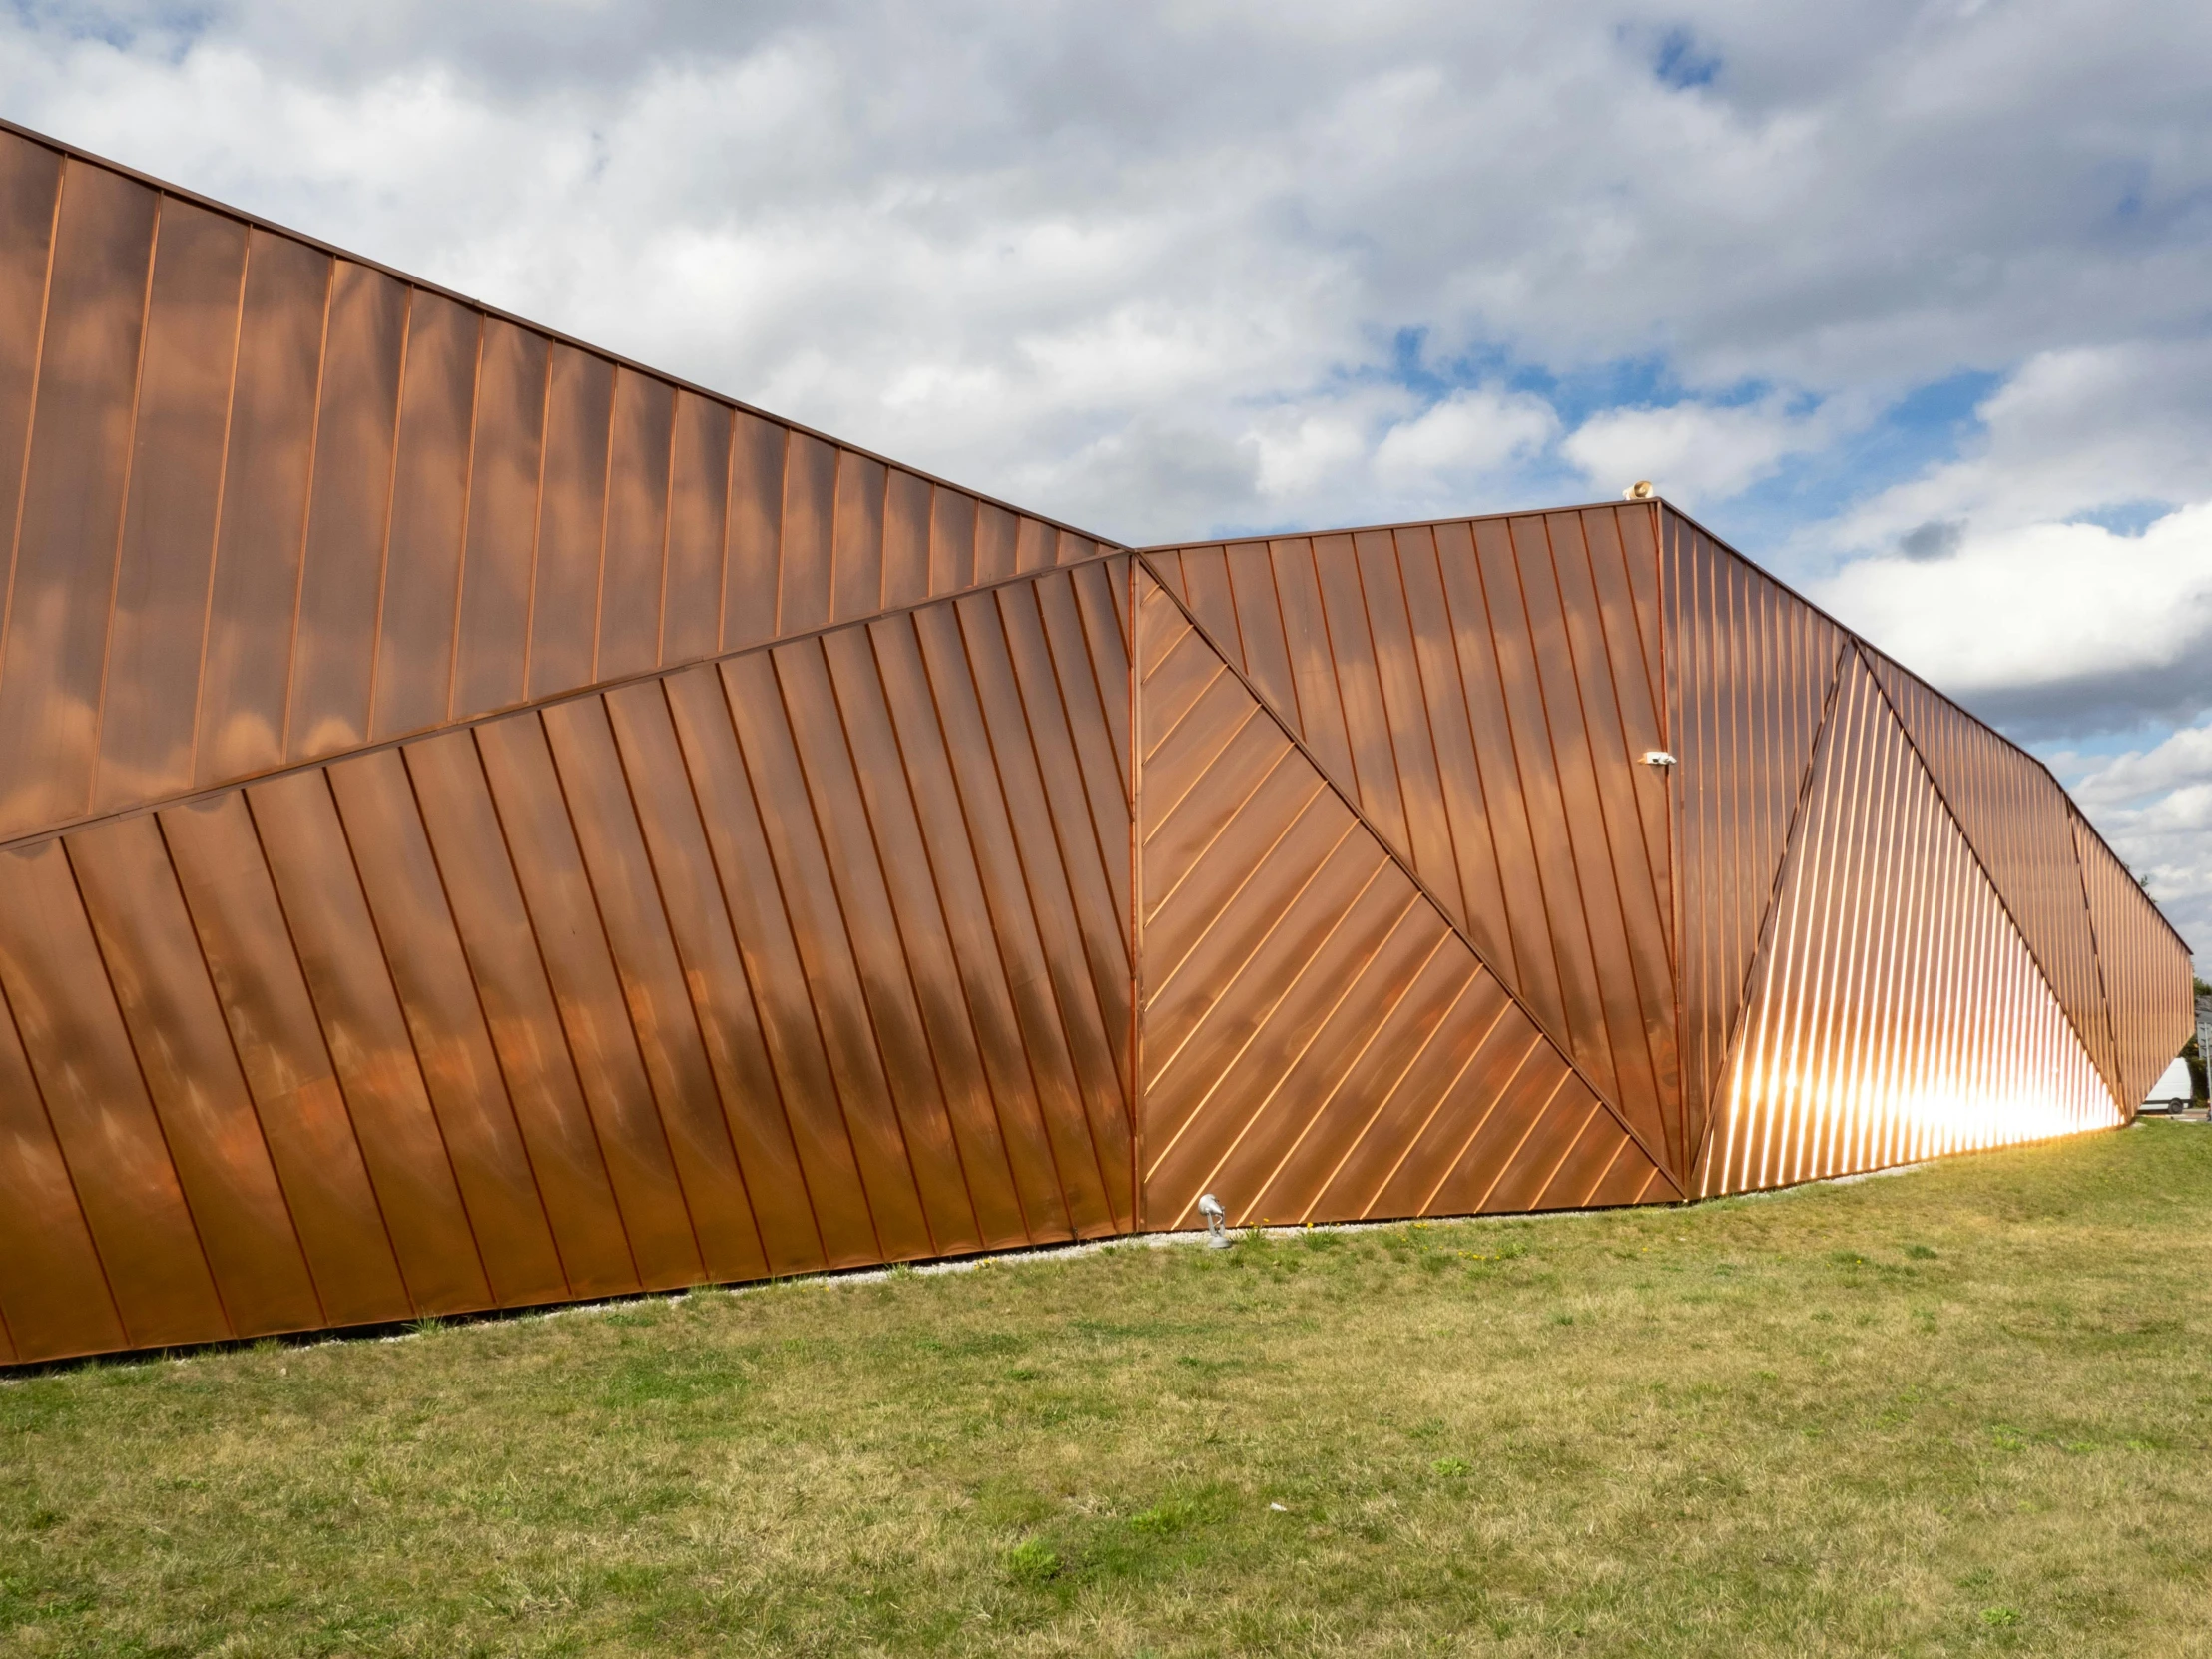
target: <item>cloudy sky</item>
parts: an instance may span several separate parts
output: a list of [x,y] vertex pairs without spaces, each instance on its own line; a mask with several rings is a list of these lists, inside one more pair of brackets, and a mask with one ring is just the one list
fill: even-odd
[[1606,497],[1641,476],[2046,758],[2212,961],[2212,7],[2141,0],[1860,0],[1853,5],[1446,0],[750,4],[676,0],[208,0],[189,6],[0,0],[0,113],[797,418],[1124,540],[1388,519]]

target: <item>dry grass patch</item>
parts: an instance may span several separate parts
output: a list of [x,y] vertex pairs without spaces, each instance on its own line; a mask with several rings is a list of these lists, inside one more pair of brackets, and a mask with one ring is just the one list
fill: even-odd
[[1247,1240],[1228,1253],[1137,1247],[932,1276],[698,1295],[549,1318],[434,1328],[406,1341],[287,1346],[69,1370],[0,1385],[0,1652],[11,1654],[1885,1654],[2207,1652],[2206,1228],[2212,1217],[2212,1128],[2167,1125],[1952,1163],[1907,1177],[1677,1210]]

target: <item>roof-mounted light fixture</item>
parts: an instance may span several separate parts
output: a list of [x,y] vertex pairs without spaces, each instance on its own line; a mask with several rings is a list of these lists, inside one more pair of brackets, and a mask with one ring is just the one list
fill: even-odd
[[1637,480],[1623,491],[1623,498],[1632,501],[1641,501],[1653,499],[1657,490],[1651,480]]

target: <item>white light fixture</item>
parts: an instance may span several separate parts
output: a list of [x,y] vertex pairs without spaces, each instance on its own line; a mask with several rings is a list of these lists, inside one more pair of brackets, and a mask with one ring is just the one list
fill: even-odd
[[1640,501],[1652,499],[1656,493],[1655,487],[1651,480],[1637,480],[1623,491],[1623,498],[1632,501]]
[[1199,1212],[1205,1218],[1208,1231],[1208,1246],[1212,1249],[1228,1249],[1232,1243],[1225,1230],[1225,1209],[1211,1193],[1201,1197],[1198,1203]]
[[1676,756],[1663,750],[1652,750],[1644,753],[1641,759],[1644,765],[1662,770],[1671,769],[1679,764]]

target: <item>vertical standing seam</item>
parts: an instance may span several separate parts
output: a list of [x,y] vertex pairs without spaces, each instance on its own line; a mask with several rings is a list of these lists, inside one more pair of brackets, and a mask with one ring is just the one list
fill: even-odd
[[453,719],[459,681],[459,666],[463,637],[463,600],[467,585],[470,536],[475,509],[475,452],[481,424],[482,371],[487,322],[482,312],[475,312],[475,347],[472,357],[471,389],[467,439],[463,459],[463,494],[455,572],[452,595],[452,617],[446,665],[447,691],[443,706],[447,723]]
[[[575,1283],[569,1273],[529,1147],[528,1137],[522,1130],[519,1111],[514,1102],[512,1085],[490,1034],[491,1019],[482,1004],[482,992],[453,913],[445,878],[411,773],[402,753],[398,773],[407,790],[407,809],[423,831],[424,844],[430,855],[432,872],[439,885],[439,900],[470,978],[475,1010],[500,1078],[501,1095],[507,1107],[508,1120],[515,1126],[517,1144],[546,1228],[547,1238],[566,1289],[573,1295]],[[391,948],[362,879],[352,827],[348,825],[326,768],[322,770],[323,781],[355,880],[360,891],[371,931],[377,942],[380,961],[409,1040],[409,1047],[443,1145],[447,1146],[448,1167],[454,1173],[456,1192],[490,1293],[497,1302],[500,1296],[483,1253],[482,1239],[469,1212],[465,1185],[460,1181],[458,1166],[452,1158],[442,1115],[429,1084],[428,1070],[424,1064],[414,1021],[408,1017],[391,961]],[[261,834],[257,821],[257,838]]]
[[303,484],[290,624],[285,643],[285,662],[281,711],[278,723],[278,762],[291,758],[290,731],[294,678],[297,665],[299,624],[306,573],[309,533],[314,516],[317,467],[323,408],[323,390],[328,358],[328,331],[340,262],[334,257],[326,257],[325,293],[317,355],[313,401]]
[[[269,879],[272,897],[293,956],[293,965],[300,970],[301,987],[309,1008],[316,1015],[315,1030],[316,1043],[327,1063],[356,1146],[363,1154],[363,1170],[393,1264],[410,1304],[419,1314],[420,1304],[406,1281],[406,1272],[381,1194],[377,1188],[373,1171],[367,1159],[349,1091],[345,1088],[330,1047],[322,1013],[315,1000],[313,988],[304,971],[304,959],[291,918],[274,873],[258,820],[246,791],[240,789],[239,796],[263,874]],[[431,1099],[426,1078],[422,1073],[419,1055],[414,1049],[412,1028],[408,1025],[409,1051],[438,1135],[448,1174],[453,1178],[456,1196],[485,1287],[497,1302],[497,1294],[474,1227],[468,1217],[466,1196],[453,1160],[442,1121]],[[325,775],[322,781],[324,794],[330,799],[332,814],[340,827],[341,837],[356,884],[360,880],[348,837],[344,836],[343,821]],[[363,913],[368,915],[373,933],[374,919],[363,890]],[[402,1026],[407,1025],[394,985],[394,1008],[400,1009]],[[388,977],[389,967],[378,955]]]
[[[590,861],[584,850],[584,840],[576,826],[574,810],[569,798],[569,788],[541,711],[535,717],[539,730],[539,737],[545,743],[548,763],[570,840],[577,848],[579,869],[582,874],[585,890],[590,899],[599,943],[605,948],[610,971],[614,976],[617,991],[622,1001],[623,1027],[629,1034],[645,1082],[647,1097],[653,1101],[663,1151],[668,1155],[670,1174],[684,1208],[688,1226],[703,1275],[708,1272],[708,1258],[699,1229],[693,1200],[685,1185],[681,1161],[677,1159],[674,1148],[674,1137],[668,1126],[668,1108],[661,1099],[644,1056],[644,1039],[637,1029],[636,1018],[624,986],[620,959],[616,951],[612,934],[606,923],[604,906],[598,892],[598,883],[592,874]],[[600,707],[600,719],[608,722],[609,748],[616,752],[618,772],[620,767],[619,752],[612,735],[612,724],[606,712],[603,698],[592,698]],[[546,961],[549,989],[553,989],[557,1009],[560,1001],[558,991],[551,983],[550,961],[540,934],[541,958]],[[574,1042],[567,1036],[566,1022],[562,1021],[564,1037],[574,1059]],[[540,933],[536,915],[530,915],[533,934]],[[577,1067],[580,1090],[582,1086],[580,1061]],[[493,791],[493,804],[497,814],[497,792]],[[531,912],[525,895],[524,906],[526,914]],[[518,878],[521,866],[516,863]],[[627,800],[627,783],[625,779],[625,795]],[[652,867],[648,856],[648,871]]]
[[[998,636],[1004,644],[1014,707],[1020,718],[1022,732],[1037,775],[1038,796],[1044,810],[1045,823],[1049,827],[1051,847],[1059,868],[1060,882],[1067,892],[1068,915],[1074,927],[1074,940],[1081,962],[1080,989],[1069,994],[1074,1001],[1086,992],[1098,1019],[1101,1035],[1110,1028],[1106,1009],[1090,966],[1088,949],[1083,946],[1085,919],[1082,905],[1076,894],[1068,844],[1069,836],[1060,824],[1061,814],[1055,810],[1043,759],[1045,752],[1038,738],[1036,721],[1023,688],[1023,679],[1013,647],[1012,632],[1005,609],[1008,584],[1003,584],[979,600],[990,605]],[[1027,859],[1023,860],[1025,882],[1032,892],[1051,883],[1051,870],[1041,869],[1031,876]],[[1104,1177],[1105,1149],[1096,1147],[1097,1128],[1088,1126],[1103,1183]],[[1120,1231],[1121,1216],[1113,1204],[1113,1190],[1109,1187],[1105,1192],[1108,1213]],[[1090,829],[1093,847],[1098,848],[1095,822]],[[986,712],[984,724],[987,739],[990,725]],[[1127,1114],[1126,1094],[1123,1101],[1123,1115]],[[1062,1007],[1064,1025],[1068,1009]],[[1134,1194],[1130,1195],[1133,1219]],[[1086,1103],[1086,1121],[1089,1125],[1089,1111]],[[1063,731],[1066,727],[1063,704]],[[1016,837],[1017,854],[1021,844]],[[1071,1041],[1071,1060],[1075,1051]]]
[[86,932],[102,970],[102,979],[117,1014],[140,1086],[159,1135],[172,1178],[176,1180],[180,1204],[186,1215],[217,1307],[231,1338],[240,1335],[209,1254],[201,1224],[185,1186],[164,1118],[149,1081],[114,984],[114,975],[85,902],[73,858],[66,840],[57,838],[56,843],[70,877],[71,895],[86,923]]
[[[824,1060],[824,1074],[838,1111],[838,1121],[845,1134],[847,1150],[871,1234],[875,1236],[877,1259],[887,1259],[880,1227],[875,1218],[873,1198],[869,1194],[851,1123],[851,1113],[829,1059],[829,1042],[823,1031],[820,1000],[810,993],[808,997],[809,1021],[815,1033],[816,1045]],[[734,751],[746,776],[747,788],[756,822],[761,826],[763,846],[768,848],[769,840],[761,805],[762,795],[756,776],[757,763],[748,755],[732,704],[732,687],[718,668],[716,676]],[[798,930],[793,922],[784,877],[771,848],[764,859],[776,888],[778,907],[783,916],[786,934],[794,940],[794,955],[798,954]],[[826,1256],[829,1248],[826,1236],[823,1243]],[[805,973],[803,960],[799,971]]]
[[[639,845],[645,856],[647,870],[652,880],[662,925],[669,940],[671,955],[678,963],[680,977],[689,980],[682,967],[682,959],[662,876],[652,852],[651,839],[644,833],[644,816],[639,806],[630,763],[626,758],[613,721],[609,718],[610,749],[615,758],[617,771],[624,785],[624,798],[639,829]],[[741,1191],[745,1199],[756,1240],[761,1248],[764,1267],[771,1261],[758,1208],[751,1196],[750,1187],[721,1096],[720,1078],[716,1077],[716,1088],[718,1112]],[[710,1077],[714,1074],[705,1025],[687,983],[685,987],[684,1006],[690,1011],[692,1029],[700,1036],[702,1058],[707,1060]],[[698,1240],[695,1225],[695,1241],[700,1246],[702,1267],[712,1276],[702,1241]],[[635,1016],[626,1009],[641,1049],[641,1065],[643,1060],[643,1035],[635,1032]],[[588,859],[585,863],[587,881],[590,877]],[[649,1067],[647,1077],[650,1091],[651,1077]],[[610,957],[614,953],[610,937]],[[605,709],[604,698],[599,698],[601,705]],[[557,761],[554,772],[559,776]],[[617,962],[618,981],[621,971]]]
[[20,1022],[16,1017],[4,984],[0,984],[0,1018],[5,1018],[15,1036],[17,1049],[24,1054],[24,1064],[57,1158],[69,1183],[71,1195],[118,1329],[129,1344],[134,1342],[97,1235],[83,1200],[81,1185],[63,1140],[55,1126],[44,1083],[39,1078],[28,1047],[22,1040]]
[[[252,1113],[279,1200],[322,1324],[330,1324],[328,1308],[316,1279],[314,1266],[299,1231],[294,1206],[269,1138],[261,1102],[253,1090],[235,1032],[228,1018],[222,1019],[223,1033],[238,1071],[240,1086]],[[220,1014],[226,1011],[190,902],[160,816],[152,815],[154,830],[163,855],[163,866],[176,889],[180,905],[193,938],[195,958],[199,961],[210,995]],[[388,1226],[385,1230],[387,1249],[391,1248]],[[398,1269],[397,1255],[393,1253],[393,1266]],[[399,1274],[403,1290],[405,1286],[404,1273]],[[380,1224],[383,1216],[379,1201],[378,1212]],[[349,1130],[352,1122],[348,1111]]]
[[364,737],[374,731],[376,699],[379,686],[385,602],[396,495],[396,484],[404,432],[406,390],[411,366],[412,324],[417,288],[407,286],[392,418],[390,459],[388,464],[375,605],[368,641],[369,674],[362,725]]
[[120,587],[124,536],[129,522],[132,487],[136,475],[138,423],[141,411],[156,263],[159,256],[162,209],[171,198],[157,192],[143,283],[140,321],[137,335],[129,429],[112,546],[107,599],[102,616],[101,668],[93,703],[93,727],[87,760],[83,813],[89,815],[97,795],[100,750],[103,737],[107,686],[114,643],[113,626]]
[[[1007,1129],[1005,1110],[991,1076],[981,1029],[961,964],[960,953],[948,920],[949,911],[938,866],[940,858],[924,821],[923,804],[913,782],[911,761],[894,717],[886,721],[893,751],[898,757],[899,779],[915,819],[916,841],[929,877],[931,895],[937,911],[937,918],[960,990],[959,1003],[965,1029],[974,1048],[983,1094],[990,1107],[992,1120],[998,1127],[1001,1156],[1025,1235],[1033,1245],[1040,1239],[1030,1214],[1031,1203],[1024,1197],[1020,1180],[1014,1170],[1010,1150],[1013,1140]],[[869,665],[879,692],[884,696],[887,705],[890,692],[882,668],[874,624],[865,625]],[[939,1084],[950,1119],[951,1093],[943,1087],[942,1068],[938,1067]],[[969,1203],[981,1234],[981,1218],[969,1184]],[[957,1134],[953,1143],[965,1177],[965,1155],[960,1152]],[[922,1031],[935,1059],[935,1043],[928,1035],[925,1017]],[[831,686],[833,698],[836,686],[832,675]],[[853,762],[856,772],[859,764],[855,754]],[[917,1004],[922,994],[917,988]]]
[[43,383],[44,352],[51,312],[53,269],[58,255],[59,226],[71,163],[65,156],[56,168],[54,201],[50,214],[45,272],[43,276],[37,341],[34,347],[32,371],[26,390],[26,426],[18,472],[14,519],[10,527],[5,592],[0,595],[0,676],[4,671],[13,614],[13,603],[31,458],[37,433],[37,415]]
[[975,688],[978,718],[1000,799],[1008,816],[1009,839],[1020,875],[1025,905],[1038,941],[1040,958],[1046,961],[1044,988],[1048,992],[1074,1083],[1076,1103],[1081,1114],[1085,1138],[1093,1153],[1093,1163],[1107,1217],[1118,1229],[1119,1219],[1113,1206],[1112,1189],[1105,1175],[1105,1152],[1100,1148],[1077,1058],[1077,1046],[1073,1041],[1068,1012],[1056,978],[1048,965],[1051,952],[1039,920],[1035,888],[1022,847],[1021,837],[1012,825],[1012,797],[1005,784],[1005,770],[999,756],[999,744],[991,739],[989,717],[983,706],[981,677],[976,669],[965,604],[953,606],[952,614],[970,684]]
[[[728,894],[728,873],[722,869],[714,851],[713,838],[706,833],[706,811],[700,800],[698,782],[682,743],[673,703],[668,697],[668,676],[657,681],[683,770],[688,797],[701,829],[702,840],[715,881],[717,895],[739,959],[741,979],[761,1037],[763,1062],[776,1096],[776,1107],[792,1150],[801,1189],[816,1236],[816,1247],[826,1264],[830,1255],[818,1204],[798,1149],[801,1137],[793,1127],[784,1078],[774,1062],[774,1051],[767,1039],[770,1024],[755,987]],[[762,1234],[765,1255],[766,1237],[756,1208],[756,1230]]]
[[[928,1055],[938,1105],[962,1185],[962,1191],[978,1243],[988,1245],[980,1211],[974,1195],[974,1182],[968,1171],[966,1154],[954,1121],[952,1090],[947,1087],[938,1039],[930,1028],[930,1022],[921,1004],[925,991],[915,984],[915,956],[908,941],[909,923],[901,917],[882,847],[881,831],[868,805],[866,789],[858,783],[862,765],[852,745],[849,720],[838,692],[835,671],[829,661],[827,652],[819,639],[811,645],[821,663],[844,764],[851,769],[877,879],[881,882],[885,901],[905,985],[913,1000],[914,1023],[924,1052]],[[830,861],[827,836],[823,847],[830,872],[832,891],[837,894],[837,908],[847,936],[847,947],[853,956],[855,973],[862,986],[861,1000],[874,1036],[878,1063],[884,1074],[886,1097],[892,1104],[893,1117],[900,1121],[902,1141],[904,1145],[903,1116],[896,1106],[897,1085],[883,1047],[881,1023],[865,990],[866,975],[860,967],[860,958],[851,941],[852,927],[849,899],[836,879],[834,861]],[[914,1175],[918,1201],[920,1194],[920,1170],[908,1147],[908,1159]],[[871,673],[874,663],[871,641],[868,660]],[[922,1206],[926,1228],[928,1221],[926,1202]],[[916,831],[919,840],[919,814],[916,810]],[[796,725],[793,733],[795,751],[798,747]],[[894,751],[897,747],[895,731],[891,734]],[[788,707],[790,695],[787,689],[784,696]],[[928,1227],[934,1245],[934,1227]],[[934,873],[931,869],[932,893],[934,889]],[[924,868],[928,867],[925,847]]]
[[[943,718],[940,694],[918,631],[910,613],[898,619],[897,624],[912,632],[916,662],[920,670],[922,682],[929,695],[929,717],[946,758],[945,770],[960,817],[959,833],[988,908],[989,884],[984,880],[981,870],[982,856],[978,848],[974,821],[974,809],[966,799],[967,793],[962,787],[958,769],[952,761],[953,744]],[[1061,1210],[1071,1238],[1077,1235],[1075,1198],[1045,1111],[1045,1096],[1036,1074],[1036,1062],[1029,1043],[1025,1040],[1019,1043],[1022,1067],[1029,1080],[1031,1096],[1037,1110],[1038,1126],[1061,1201]],[[1005,960],[1005,945],[994,917],[990,930],[992,951],[998,966],[999,981],[1007,993],[1009,1013],[1018,1029],[1021,1023],[1019,1009],[1015,999],[1011,972]],[[1101,1166],[1100,1180],[1103,1200],[1103,1174]],[[1086,1119],[1086,1139],[1090,1138]]]
[[219,451],[215,507],[211,528],[207,579],[204,592],[199,646],[192,689],[194,707],[185,774],[188,783],[199,778],[199,746],[204,713],[207,657],[227,505],[232,435],[238,398],[239,362],[243,347],[244,306],[257,235],[249,230],[241,262],[237,315],[234,322],[230,372],[227,385],[223,433]]

